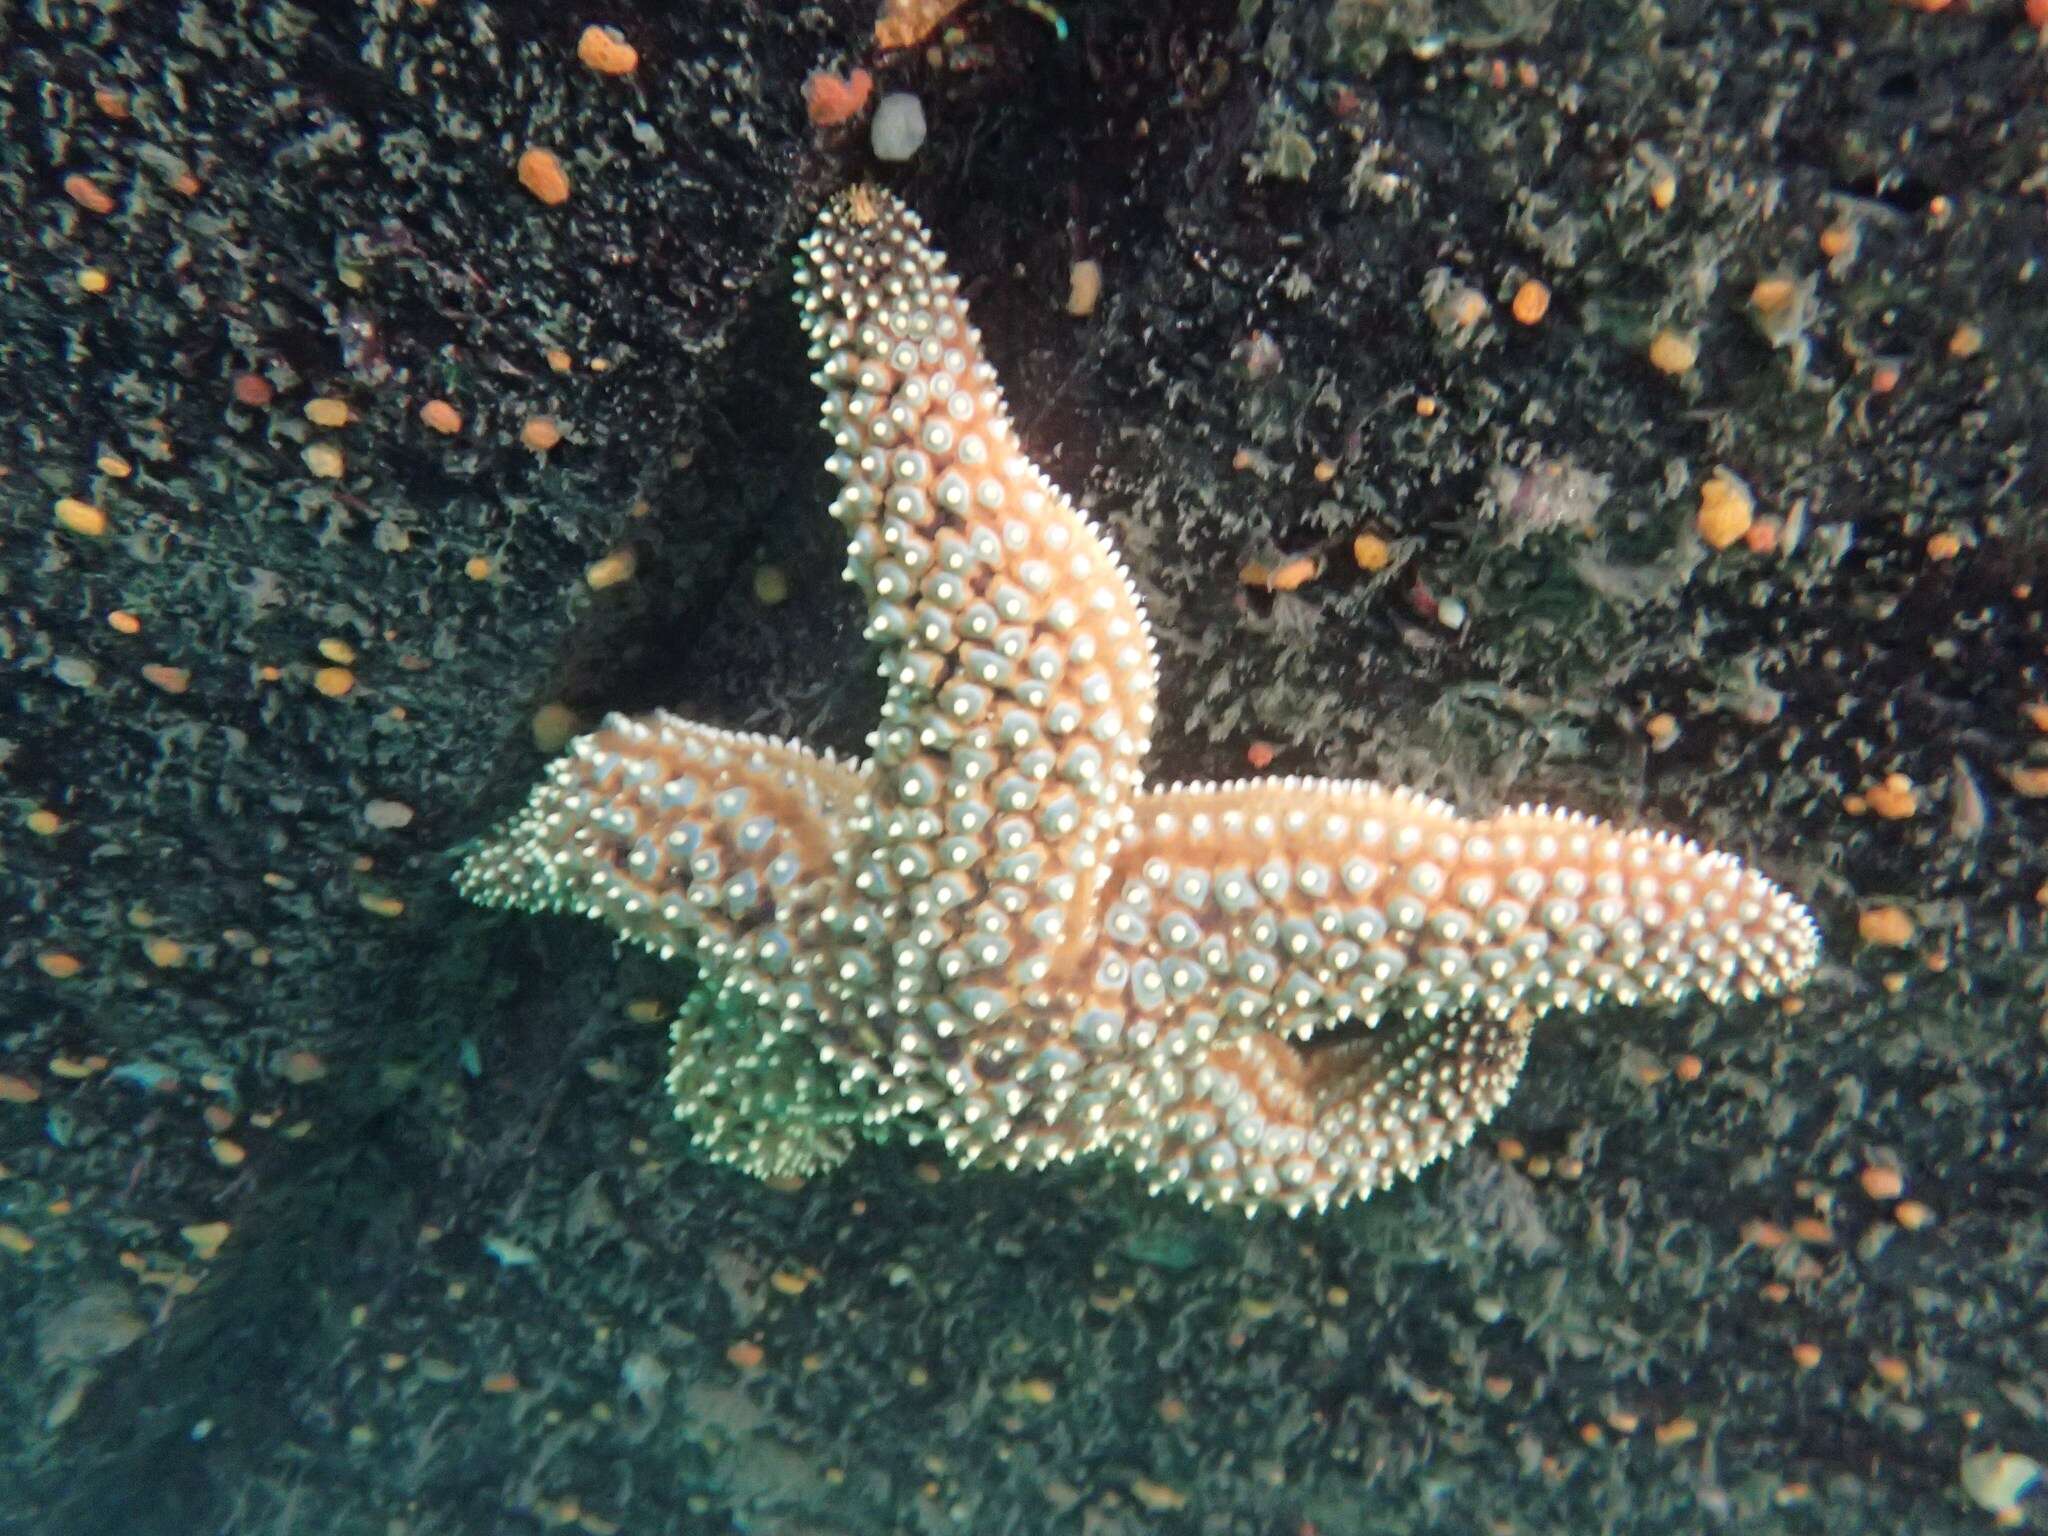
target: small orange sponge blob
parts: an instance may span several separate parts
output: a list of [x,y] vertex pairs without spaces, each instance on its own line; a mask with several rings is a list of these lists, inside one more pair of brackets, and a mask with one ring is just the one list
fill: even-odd
[[1701,485],[1696,523],[1701,538],[1716,551],[1725,550],[1746,535],[1753,522],[1754,498],[1747,485],[1727,470],[1719,469]]
[[446,435],[453,435],[462,431],[463,419],[459,411],[451,404],[443,399],[435,398],[426,402],[420,409],[419,415],[421,422],[434,431]]
[[578,40],[577,55],[582,63],[597,73],[615,76],[628,75],[636,69],[638,61],[637,52],[616,28],[594,25],[586,26]]
[[840,125],[859,115],[865,108],[872,91],[872,76],[866,69],[857,68],[844,78],[827,71],[814,72],[807,78],[804,88],[807,113],[811,122],[817,127],[832,127]]
[[546,149],[529,147],[521,155],[517,163],[517,176],[522,185],[542,203],[552,206],[565,202],[570,194],[570,181],[558,158]]

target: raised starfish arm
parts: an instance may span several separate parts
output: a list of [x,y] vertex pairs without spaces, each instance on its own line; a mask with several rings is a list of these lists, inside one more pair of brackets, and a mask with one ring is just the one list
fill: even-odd
[[1521,1068],[1530,1023],[1552,1008],[1767,994],[1800,983],[1813,967],[1818,935],[1801,905],[1737,859],[1665,834],[1623,830],[1578,814],[1526,806],[1474,821],[1425,796],[1358,783],[1289,779],[1274,782],[1176,788],[1139,797],[1132,832],[1117,854],[1088,988],[1075,1004],[1077,1047],[1098,1052],[1126,1043],[1140,1064],[1086,1073],[1049,1136],[1118,1147],[1160,1181],[1224,1203],[1322,1204],[1365,1195],[1459,1147],[1506,1099]]
[[1364,1198],[1460,1149],[1509,1100],[1529,1047],[1529,1017],[1454,1012],[1436,1017],[1392,1016],[1368,1031],[1302,1045],[1269,1035],[1243,1034],[1192,1048],[1185,1062],[1158,1062],[1138,1080],[1137,1094],[1157,1111],[1135,1122],[1114,1147],[1146,1176],[1153,1193],[1177,1189],[1202,1203],[1236,1205],[1249,1211],[1271,1201],[1295,1214]]
[[847,574],[864,596],[889,693],[873,743],[873,813],[855,828],[854,886],[896,930],[885,994],[904,1028],[898,1075],[915,1078],[935,1041],[1050,1001],[1044,979],[1087,928],[1150,742],[1157,669],[1141,603],[1108,540],[1023,453],[953,277],[914,214],[887,192],[861,186],[833,200],[803,244],[797,275],[834,449],[828,464],[843,485],[832,511],[850,533]]

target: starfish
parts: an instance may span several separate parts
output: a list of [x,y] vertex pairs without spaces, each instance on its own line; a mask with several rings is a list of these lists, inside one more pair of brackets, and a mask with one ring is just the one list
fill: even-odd
[[1672,836],[1527,804],[1478,820],[1407,789],[1311,778],[1151,787],[1144,772],[1157,701],[1158,663],[1142,600],[1108,537],[1023,452],[957,286],[917,217],[889,193],[863,185],[835,197],[801,245],[796,284],[820,385],[852,581],[888,688],[879,723],[858,760],[670,716],[610,717],[562,756],[519,813],[467,853],[457,884],[485,904],[581,912],[662,956],[694,959],[701,984],[677,1022],[670,1088],[713,1154],[761,1176],[814,1173],[891,1126],[938,1138],[959,1161],[1028,1166],[1102,1153],[1204,1203],[1302,1212],[1361,1199],[1461,1147],[1509,1098],[1538,1018],[1555,1009],[1754,997],[1800,985],[1816,963],[1818,932],[1804,907],[1735,857]]

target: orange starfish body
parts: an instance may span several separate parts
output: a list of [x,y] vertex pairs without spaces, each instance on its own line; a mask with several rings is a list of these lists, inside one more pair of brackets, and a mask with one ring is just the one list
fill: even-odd
[[663,715],[613,720],[576,743],[514,821],[470,855],[458,879],[480,901],[583,911],[664,955],[693,955],[715,1001],[678,1040],[679,1115],[715,1121],[731,1160],[755,1170],[822,1167],[852,1144],[838,1132],[778,1143],[777,1125],[820,1124],[819,1106],[841,1104],[871,1131],[906,1117],[963,1160],[1029,1165],[1105,1153],[1202,1202],[1302,1211],[1358,1200],[1462,1146],[1509,1097],[1539,1017],[1558,1008],[1757,996],[1801,984],[1818,953],[1813,920],[1793,899],[1729,854],[1539,806],[1473,819],[1409,790],[1309,778],[1154,789],[1145,782],[1158,672],[1143,605],[1108,537],[1024,455],[953,278],[914,215],[890,194],[867,186],[836,198],[803,245],[797,278],[841,490],[834,504],[888,693],[866,760],[848,761]]

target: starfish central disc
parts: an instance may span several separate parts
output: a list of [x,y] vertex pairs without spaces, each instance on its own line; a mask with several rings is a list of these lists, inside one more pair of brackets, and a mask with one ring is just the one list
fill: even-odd
[[817,1170],[901,1117],[964,1160],[1032,1164],[1101,1152],[1203,1202],[1299,1210],[1357,1200],[1461,1146],[1509,1097],[1538,1018],[1552,1009],[1756,996],[1801,984],[1816,962],[1818,933],[1803,906],[1731,855],[1562,811],[1523,806],[1479,821],[1404,789],[1313,779],[1149,788],[1143,774],[1157,700],[1157,664],[1142,603],[1109,538],[1025,456],[953,277],[913,213],[887,193],[863,186],[835,198],[802,244],[796,279],[840,491],[833,503],[887,692],[865,761],[668,717],[613,718],[574,745],[515,818],[469,853],[456,878],[480,902],[583,912],[665,956],[692,956],[706,989],[676,1029],[676,1106],[715,1154],[761,1175]]

